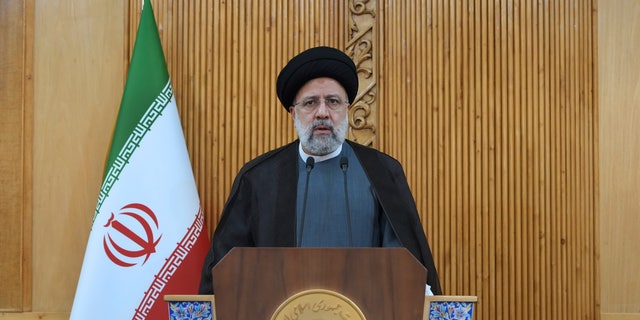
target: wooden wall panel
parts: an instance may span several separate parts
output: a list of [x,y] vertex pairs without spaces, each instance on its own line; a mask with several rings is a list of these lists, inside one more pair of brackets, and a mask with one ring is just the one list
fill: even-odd
[[[519,316],[523,319],[580,317],[572,312],[583,306],[603,309],[603,319],[638,319],[638,265],[633,245],[638,242],[637,217],[637,132],[638,70],[636,26],[640,13],[637,0],[557,1],[369,1],[365,4],[374,7],[379,99],[373,145],[397,156],[405,165],[436,255],[446,293],[479,294],[479,319]],[[137,24],[139,1],[91,1],[63,0],[39,1],[0,1],[0,29],[4,36],[22,32],[23,39],[0,36],[3,74],[0,89],[2,164],[0,170],[3,226],[0,232],[2,263],[19,253],[24,257],[22,270],[3,264],[0,298],[4,310],[29,309],[33,298],[33,313],[0,312],[1,319],[68,319],[98,190],[104,158],[120,98],[130,47],[123,51],[123,38],[131,45]],[[194,164],[212,229],[230,183],[234,168],[240,167],[214,153],[232,149],[230,120],[214,120],[214,106],[236,106],[240,98],[263,106],[243,130],[253,130],[249,156],[237,152],[235,160],[243,160],[294,137],[271,88],[281,65],[300,48],[322,42],[341,47],[353,41],[340,30],[329,35],[293,32],[304,18],[293,18],[308,3],[325,6],[327,2],[275,1],[244,5],[243,18],[217,14],[232,11],[237,4],[217,1],[184,1],[152,0],[158,17],[170,13],[159,23],[174,84],[181,79],[178,97],[202,109],[180,104]],[[244,53],[263,66],[250,76],[236,75],[261,88],[257,96],[237,86],[233,97],[229,83],[232,59],[240,50],[238,41],[244,41]],[[250,41],[229,29],[253,14],[251,32],[264,32],[268,37],[252,36]],[[33,132],[29,128],[30,110],[14,104],[35,105]],[[33,70],[27,62],[33,53],[36,73],[33,89],[29,84]],[[188,23],[181,15],[198,15],[200,24]],[[33,149],[33,190],[28,184]],[[24,238],[6,237],[22,227]],[[25,90],[22,98],[15,94],[21,80]],[[597,33],[599,55],[585,48],[594,47]],[[602,248],[589,244],[601,235]],[[15,163],[19,148],[23,153],[21,166]],[[348,14],[346,8],[336,8],[333,14]],[[200,52],[201,69],[192,51]],[[29,39],[35,43],[36,53],[30,52]],[[21,202],[12,197],[17,192],[24,196]],[[357,1],[339,2],[354,8]],[[23,178],[16,178],[16,170],[24,170]],[[29,214],[33,205],[33,235]],[[595,81],[596,65],[600,68],[599,81]],[[24,68],[23,75],[14,74],[15,68]],[[13,214],[23,209],[22,220]],[[402,24],[394,14],[404,14]],[[348,30],[347,22],[335,21]],[[22,253],[13,250],[23,244]],[[602,285],[602,301],[597,297]],[[406,3],[410,10],[397,7]]]
[[428,1],[417,3],[384,2],[384,27],[382,31],[384,64],[380,69],[387,85],[380,87],[385,96],[380,103],[379,148],[395,156],[404,164],[422,215],[423,224],[430,240],[446,294],[477,295],[479,319],[593,319],[599,314],[597,179],[597,134],[598,118],[596,96],[595,4],[590,1]]
[[33,66],[33,47],[31,42],[33,38],[33,0],[0,1],[0,76],[0,160],[0,217],[2,224],[0,235],[0,310],[11,311],[21,311],[30,309],[31,269],[31,167],[33,92],[32,74]]
[[33,159],[33,273],[28,275],[33,282],[32,291],[28,293],[33,298],[32,311],[70,312],[95,209],[106,157],[124,85],[124,66],[128,58],[124,53],[124,2],[109,0],[53,0],[49,1],[34,1],[34,60]]
[[[602,313],[635,314],[635,320],[640,319],[640,277],[637,272],[640,268],[640,257],[637,253],[637,245],[640,241],[640,154],[640,130],[638,126],[640,119],[640,61],[637,57],[640,50],[640,1],[614,0],[616,1],[600,1],[598,10],[599,30],[598,40],[600,63],[599,62],[601,121],[600,132],[601,202],[602,222],[600,227],[602,272]],[[624,319],[620,314],[616,319]]]
[[[377,57],[371,68],[377,71],[377,105],[371,115],[375,136],[371,144],[397,157],[405,166],[438,265],[445,293],[479,296],[479,319],[597,318],[599,311],[599,292],[597,183],[598,179],[597,146],[598,118],[596,98],[595,4],[591,1],[570,0],[556,1],[475,0],[435,1],[417,2],[368,1],[370,19],[375,19],[371,52]],[[199,188],[209,224],[213,230],[235,173],[246,160],[295,138],[288,116],[275,99],[275,75],[291,56],[307,47],[324,44],[342,48],[353,44],[351,18],[361,1],[186,2],[166,0],[153,2]],[[138,2],[130,2],[129,44],[133,42],[139,11]]]

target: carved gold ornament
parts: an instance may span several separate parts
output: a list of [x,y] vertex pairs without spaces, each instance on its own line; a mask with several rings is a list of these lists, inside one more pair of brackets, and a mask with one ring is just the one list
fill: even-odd
[[300,292],[290,297],[279,306],[271,318],[271,320],[366,320],[363,314],[356,304],[346,297],[334,291],[321,289],[313,289]]

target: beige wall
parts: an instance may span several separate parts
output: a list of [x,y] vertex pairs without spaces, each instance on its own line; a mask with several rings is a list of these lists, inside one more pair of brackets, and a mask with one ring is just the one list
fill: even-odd
[[603,313],[633,313],[640,320],[640,255],[637,250],[640,239],[640,59],[640,0],[607,0],[599,2],[599,27],[598,38],[599,50],[600,158],[600,210],[601,222],[600,226],[601,260],[601,300]]
[[91,1],[79,0],[35,1],[35,15],[34,70],[35,76],[33,168],[33,311],[70,312],[99,188],[104,161],[123,87],[125,54],[124,47],[124,1],[102,0]]
[[[105,155],[121,94],[127,57],[124,44],[127,31],[125,12],[126,1],[100,0],[53,0],[35,2],[34,54],[33,213],[33,271],[32,298],[33,314],[0,313],[0,319],[65,319],[70,309],[91,223],[90,218],[94,208]],[[640,61],[637,57],[640,47],[640,0],[601,0],[598,4],[599,113],[600,219],[601,310],[604,319],[640,319],[640,278],[636,271],[640,269],[640,257],[634,250],[640,240],[640,182],[640,141],[636,124],[640,122]]]

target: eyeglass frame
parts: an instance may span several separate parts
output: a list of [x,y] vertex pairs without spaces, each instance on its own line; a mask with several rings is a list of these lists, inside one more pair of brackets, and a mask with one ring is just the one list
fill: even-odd
[[[330,110],[333,111],[337,111],[341,106],[345,105],[349,105],[348,99],[344,100],[338,96],[331,95],[323,98],[315,96],[307,97],[299,101],[292,104],[295,107],[300,106],[301,110],[305,112],[310,113],[318,109],[322,103]],[[333,107],[329,101],[330,100],[337,100],[336,104]],[[308,105],[310,106],[303,105],[308,102],[314,102],[314,105]]]

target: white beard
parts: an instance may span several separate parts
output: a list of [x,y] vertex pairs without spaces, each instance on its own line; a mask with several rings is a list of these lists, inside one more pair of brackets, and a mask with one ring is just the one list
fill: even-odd
[[[343,121],[334,126],[332,122],[328,119],[322,120],[315,120],[309,127],[304,127],[299,120],[297,112],[294,117],[294,125],[299,137],[302,147],[315,155],[326,155],[336,150],[345,140],[348,127],[348,114]],[[313,135],[314,128],[320,125],[326,126],[331,129],[331,134],[318,136]]]

